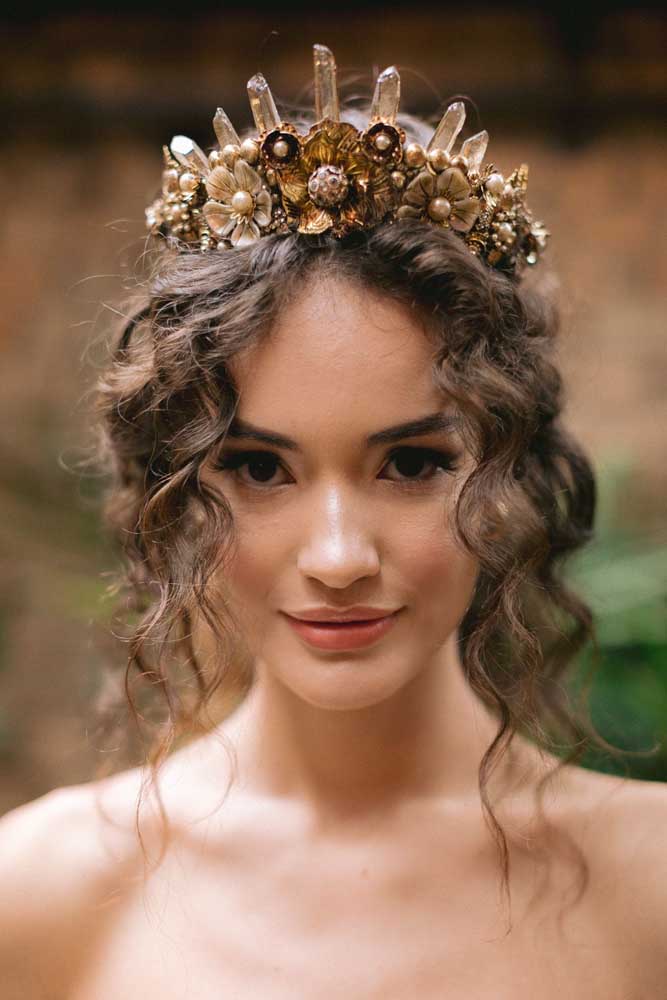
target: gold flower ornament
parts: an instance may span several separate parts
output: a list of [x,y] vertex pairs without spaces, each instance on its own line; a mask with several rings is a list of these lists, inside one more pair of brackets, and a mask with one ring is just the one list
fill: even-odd
[[436,174],[426,169],[419,173],[408,185],[403,193],[402,204],[397,213],[398,217],[423,218],[427,216],[433,221],[461,232],[468,232],[474,224],[480,212],[481,206],[479,199],[471,196],[471,186],[462,171],[456,167],[450,167]]
[[210,228],[217,236],[230,239],[233,246],[242,246],[255,242],[260,236],[260,228],[268,225],[271,220],[271,196],[258,173],[243,159],[238,158],[231,169],[220,165],[211,170],[206,179],[205,186],[210,199],[204,205],[202,211]]

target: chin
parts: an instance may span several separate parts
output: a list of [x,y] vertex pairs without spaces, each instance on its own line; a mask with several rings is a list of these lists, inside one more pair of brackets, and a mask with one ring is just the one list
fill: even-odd
[[331,711],[349,711],[365,709],[386,701],[411,682],[417,671],[406,670],[406,657],[401,657],[398,663],[386,654],[374,656],[357,652],[325,657],[315,655],[297,659],[292,655],[291,660],[282,660],[292,664],[290,670],[280,669],[272,670],[270,664],[265,661],[265,670],[294,696],[313,707]]

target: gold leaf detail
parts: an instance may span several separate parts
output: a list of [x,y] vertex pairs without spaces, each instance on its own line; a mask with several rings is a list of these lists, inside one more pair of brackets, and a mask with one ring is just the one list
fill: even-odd
[[229,201],[238,188],[238,185],[233,174],[226,167],[218,166],[213,169],[209,174],[206,180],[206,188],[210,197],[222,201]]
[[464,174],[459,168],[451,167],[446,169],[438,175],[437,182],[437,190],[439,195],[446,198],[451,202],[467,197],[471,191],[471,187]]
[[306,205],[301,214],[298,229],[299,232],[310,234],[316,234],[321,233],[331,228],[333,224],[333,220],[330,214],[326,210],[317,208],[313,203]]
[[465,198],[452,203],[452,208],[449,220],[452,228],[461,232],[466,232],[470,230],[477,218],[481,208],[479,200],[475,198]]
[[271,195],[264,189],[259,192],[255,198],[255,202],[254,221],[260,226],[265,226],[269,224],[271,220]]
[[410,182],[404,192],[402,200],[404,204],[411,205],[415,207],[424,207],[427,201],[435,195],[435,178],[429,171],[422,171]]
[[307,176],[295,173],[281,174],[277,180],[284,198],[288,201],[298,206],[305,204],[309,198],[307,182]]
[[231,235],[231,239],[232,245],[241,247],[255,243],[259,238],[260,234],[259,229],[255,223],[244,219],[236,227]]
[[237,189],[245,190],[254,195],[258,193],[262,187],[261,179],[254,169],[241,158],[237,158],[234,167],[234,174]]
[[233,214],[231,207],[216,201],[209,201],[204,205],[202,210],[209,226],[213,232],[220,236],[227,237],[234,227],[237,218]]

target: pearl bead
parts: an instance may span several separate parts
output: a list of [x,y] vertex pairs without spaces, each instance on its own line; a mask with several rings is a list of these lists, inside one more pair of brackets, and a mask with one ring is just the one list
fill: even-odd
[[448,152],[437,148],[430,151],[428,155],[428,161],[435,171],[441,171],[450,165],[450,158]]
[[467,172],[468,166],[468,161],[466,157],[460,154],[452,158],[451,165],[460,169]]
[[427,210],[430,217],[435,221],[443,221],[448,218],[451,212],[451,206],[449,201],[442,197],[436,197],[429,202]]
[[272,148],[273,153],[277,158],[282,159],[286,158],[289,155],[290,147],[287,141],[283,139],[278,139],[274,144]]
[[417,143],[410,143],[404,147],[404,155],[406,163],[411,167],[420,167],[425,163],[426,155],[422,146]]
[[190,172],[186,172],[181,175],[179,179],[179,185],[181,190],[185,193],[189,193],[195,190],[198,186],[199,182],[196,176]]
[[232,209],[239,215],[246,215],[253,211],[254,207],[254,201],[252,196],[248,191],[240,190],[234,193],[231,200]]
[[498,173],[493,173],[487,178],[485,186],[491,195],[496,196],[501,194],[504,188],[504,178],[502,174]]
[[497,232],[499,239],[503,242],[511,242],[514,238],[514,232],[510,224],[505,222],[499,224]]
[[380,151],[385,151],[392,146],[392,138],[386,133],[380,132],[375,136],[374,143],[376,147]]
[[259,146],[253,139],[245,139],[241,144],[240,151],[242,156],[248,163],[252,164],[256,163],[259,157]]
[[391,173],[391,178],[396,188],[401,189],[404,187],[406,178],[404,174],[399,171],[395,171]]
[[222,158],[224,162],[228,167],[232,167],[240,154],[240,146],[237,144],[226,144],[222,150]]
[[265,179],[270,186],[275,186],[277,182],[277,175],[275,171],[271,168],[267,168],[265,175]]
[[221,164],[222,160],[221,152],[218,150],[212,150],[208,156],[209,162],[212,168],[213,168]]

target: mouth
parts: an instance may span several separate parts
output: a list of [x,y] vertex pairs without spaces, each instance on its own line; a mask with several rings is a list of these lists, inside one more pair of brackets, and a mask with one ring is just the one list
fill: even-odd
[[379,617],[341,621],[317,621],[305,620],[283,613],[287,621],[300,638],[309,645],[319,649],[338,651],[362,648],[373,644],[378,641],[392,629],[401,610]]

